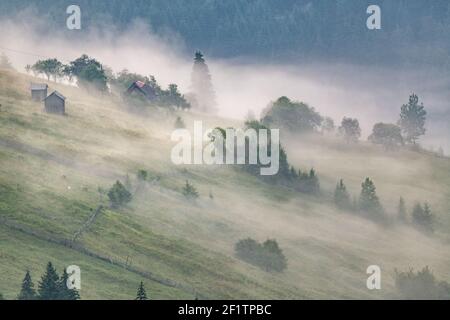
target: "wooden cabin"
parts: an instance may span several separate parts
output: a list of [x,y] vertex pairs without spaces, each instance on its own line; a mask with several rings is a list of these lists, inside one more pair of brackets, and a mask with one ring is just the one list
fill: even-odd
[[153,101],[156,97],[156,93],[154,89],[147,84],[141,81],[135,81],[128,89],[126,92],[126,95],[130,95],[132,93],[136,91],[143,95],[146,98],[151,101]]
[[47,84],[39,83],[31,83],[30,89],[31,91],[31,96],[32,100],[37,101],[39,102],[44,100],[47,96],[48,85]]
[[45,110],[47,113],[51,113],[64,115],[65,113],[65,101],[66,99],[63,95],[56,91],[52,92],[49,96],[45,98],[44,102],[45,106]]

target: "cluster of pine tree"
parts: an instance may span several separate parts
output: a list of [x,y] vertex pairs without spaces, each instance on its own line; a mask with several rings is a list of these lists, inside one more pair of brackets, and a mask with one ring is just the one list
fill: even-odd
[[[79,292],[75,289],[69,289],[67,284],[68,278],[68,273],[64,270],[63,274],[60,278],[56,270],[50,261],[47,265],[45,273],[43,274],[36,290],[29,271],[27,271],[23,280],[20,292],[17,297],[18,300],[79,300],[80,298]],[[138,287],[135,300],[149,300],[143,282],[141,281]],[[4,300],[3,295],[0,293],[0,300]]]
[[19,300],[79,300],[80,298],[79,292],[75,289],[69,289],[67,284],[68,278],[68,273],[64,270],[63,274],[60,278],[56,270],[50,261],[47,265],[45,273],[43,274],[36,290],[29,271],[27,271],[23,280],[21,290],[17,298]]
[[[287,154],[282,145],[280,145],[279,152],[279,169],[278,173],[272,176],[260,176],[260,169],[260,168],[265,166],[259,162],[259,144],[257,149],[258,155],[258,163],[253,165],[248,163],[248,159],[246,159],[246,163],[243,167],[246,171],[254,175],[256,175],[271,182],[276,182],[290,187],[300,192],[317,195],[320,194],[320,186],[319,179],[314,169],[312,169],[308,172],[304,172],[300,170],[297,171],[294,167],[289,164]],[[265,129],[269,132],[269,127],[257,120],[251,120],[245,122],[246,129],[254,129],[257,131],[261,129]],[[270,136],[269,135],[267,150],[269,156],[270,156],[271,144]],[[246,147],[247,151],[248,147]]]
[[434,220],[434,216],[432,213],[430,205],[426,201],[424,204],[416,203],[413,208],[409,219],[407,212],[406,206],[403,197],[400,197],[398,208],[398,220],[404,223],[408,223],[410,222],[418,229],[427,233],[432,233],[434,229],[433,226]]
[[396,287],[402,298],[412,300],[450,300],[450,284],[445,281],[437,281],[430,269],[427,266],[416,273],[411,269],[406,272],[400,272],[396,270],[395,275],[395,281]]
[[291,177],[294,181],[294,188],[299,191],[305,193],[317,195],[320,193],[320,185],[318,177],[313,167],[309,172],[303,172],[300,170],[296,171],[294,167],[291,167]]
[[[375,185],[370,178],[366,178],[361,185],[361,192],[358,200],[352,201],[346,186],[341,178],[337,184],[334,193],[334,203],[339,209],[352,212],[353,211],[363,212],[365,216],[378,221],[386,221],[387,219],[385,211],[377,195]],[[434,218],[429,205],[426,201],[424,204],[416,203],[411,213],[411,217],[409,220],[404,199],[401,196],[400,198],[397,210],[397,220],[403,223],[407,223],[411,221],[414,226],[421,230],[429,233],[433,232],[433,224]]]
[[351,197],[343,180],[341,178],[336,186],[334,193],[334,202],[336,206],[340,209],[350,211],[355,211],[361,213],[362,215],[374,220],[380,221],[385,219],[384,211],[376,192],[376,188],[374,182],[370,178],[366,178],[361,185],[361,191],[358,199],[354,201],[351,200]]
[[287,266],[287,261],[281,249],[280,249],[276,240],[267,240],[261,244],[254,240],[250,238],[241,240],[236,243],[235,248],[236,255],[242,260],[259,267],[263,269],[268,272],[273,271],[282,272]]

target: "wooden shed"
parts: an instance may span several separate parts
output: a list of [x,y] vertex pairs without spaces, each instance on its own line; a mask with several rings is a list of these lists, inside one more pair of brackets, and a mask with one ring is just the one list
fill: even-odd
[[141,81],[136,81],[131,84],[131,85],[126,92],[126,95],[130,95],[132,93],[136,91],[143,95],[146,98],[151,101],[155,99],[156,97],[156,93],[154,89],[147,84]]
[[48,86],[47,84],[37,83],[31,83],[30,90],[31,88],[31,96],[32,100],[37,101],[43,101],[47,96],[47,92]]
[[49,113],[52,113],[64,115],[65,113],[65,102],[66,98],[60,93],[56,91],[52,92],[49,96],[45,98],[44,102],[45,106],[45,111]]

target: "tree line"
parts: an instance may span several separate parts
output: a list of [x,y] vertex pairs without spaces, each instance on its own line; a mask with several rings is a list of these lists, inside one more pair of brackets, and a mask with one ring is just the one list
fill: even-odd
[[[349,0],[334,1],[324,0],[289,0],[281,1],[261,0],[257,1],[235,0],[231,2],[200,0],[187,3],[183,0],[161,1],[135,1],[132,6],[120,0],[100,1],[79,0],[77,4],[83,9],[83,28],[99,28],[108,16],[118,30],[125,29],[138,17],[144,19],[157,34],[167,36],[167,30],[179,35],[190,51],[199,48],[208,48],[210,54],[220,57],[250,56],[278,62],[282,60],[310,61],[320,59],[370,63],[399,66],[432,65],[438,68],[450,68],[450,57],[444,53],[450,51],[450,44],[444,36],[450,32],[450,3],[445,0],[363,0],[359,1]],[[27,5],[33,4],[37,11],[46,17],[49,31],[63,27],[61,18],[67,7],[67,2],[62,0],[23,0],[12,2],[0,2],[0,14],[11,16]],[[368,5],[379,5],[381,9],[382,30],[367,30],[366,23]]]
[[[265,126],[273,128],[282,128],[287,132],[293,134],[318,133],[329,135],[335,134],[348,143],[357,143],[361,137],[361,130],[359,122],[357,118],[347,117],[343,118],[339,127],[336,127],[333,118],[321,116],[314,108],[303,102],[293,101],[287,97],[283,96],[270,104],[262,113],[261,123]],[[425,125],[427,113],[423,104],[415,93],[410,95],[407,103],[401,106],[399,116],[397,123],[376,123],[373,127],[372,134],[368,137],[368,141],[381,145],[388,150],[394,150],[406,144],[416,145],[420,137],[426,133]]]
[[56,270],[51,262],[48,262],[46,269],[39,282],[36,290],[29,271],[27,271],[22,282],[21,289],[17,297],[18,300],[79,300],[80,298],[79,292],[75,289],[69,289],[67,282],[68,282],[68,275],[65,269],[64,270],[62,276],[59,276]]
[[[64,270],[62,276],[59,276],[55,268],[51,262],[48,262],[46,269],[39,282],[36,289],[32,280],[31,273],[27,270],[23,279],[20,291],[17,296],[17,300],[80,300],[80,295],[78,290],[74,289],[69,289],[68,282],[69,277],[65,269]],[[147,300],[149,299],[143,282],[141,281],[138,287],[135,300]],[[0,300],[5,300],[4,296],[0,293]]]
[[[333,200],[336,207],[342,210],[350,212],[358,212],[367,217],[375,221],[387,223],[389,220],[377,194],[375,184],[370,178],[366,178],[361,185],[361,191],[358,199],[352,199],[348,190],[342,179],[337,183],[333,196]],[[431,233],[434,231],[433,227],[435,219],[434,215],[429,204],[426,202],[422,204],[418,202],[414,204],[410,214],[408,214],[404,198],[400,196],[395,219],[401,223],[409,223],[426,233]]]
[[[159,84],[153,75],[147,76],[131,72],[125,69],[115,74],[112,69],[104,65],[97,60],[85,54],[67,64],[65,64],[55,58],[51,58],[38,61],[32,65],[26,65],[25,69],[27,73],[31,72],[36,76],[45,76],[49,82],[52,78],[53,81],[64,80],[71,83],[75,81],[78,86],[90,90],[94,89],[103,93],[112,92],[117,94],[127,100],[133,102],[140,100],[145,103],[162,107],[175,107],[182,110],[193,108],[205,112],[216,112],[216,100],[211,75],[203,54],[199,51],[195,52],[191,78],[191,91],[186,94],[182,94],[179,90],[178,85],[172,83],[168,85],[167,89],[163,89]],[[139,80],[151,89],[155,96],[151,101],[143,97],[137,96],[130,97],[124,94],[131,85]],[[3,54],[0,58],[0,67],[7,68],[11,66],[7,57]]]
[[[261,120],[249,119],[246,123],[246,128],[260,129],[281,128],[291,134],[335,134],[349,144],[358,143],[362,131],[356,118],[343,117],[340,127],[336,128],[333,119],[321,115],[312,107],[305,103],[291,100],[283,96],[270,104],[262,113]],[[420,137],[425,134],[426,110],[416,94],[411,94],[407,103],[401,106],[397,124],[379,123],[374,125],[372,134],[368,137],[368,141],[381,145],[387,150],[393,151],[405,145],[415,146]],[[388,223],[391,219],[387,214],[377,194],[374,181],[367,176],[361,184],[361,190],[358,197],[352,198],[343,180],[339,180],[334,191],[333,198],[334,203],[339,209],[359,213],[363,216],[378,222]],[[276,177],[268,177],[301,192],[316,195],[321,195],[319,179],[317,173],[313,168],[308,171],[297,170],[289,164],[287,155],[284,149],[280,146],[280,169]],[[419,229],[427,233],[433,232],[434,216],[428,203],[416,203],[409,214],[406,211],[404,199],[400,197],[396,220],[405,223],[410,223]],[[246,171],[257,175],[258,171],[250,165],[246,165]]]
[[410,300],[450,300],[450,284],[445,281],[438,281],[428,266],[416,272],[412,269],[405,271],[401,271],[395,270],[395,284],[398,291],[402,298]]

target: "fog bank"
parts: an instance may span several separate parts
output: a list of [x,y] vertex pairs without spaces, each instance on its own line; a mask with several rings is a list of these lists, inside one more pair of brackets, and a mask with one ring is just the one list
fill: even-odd
[[[373,65],[368,61],[367,66],[345,65],[329,65],[322,63],[303,65],[299,64],[291,65],[282,61],[276,65],[265,64],[260,61],[245,62],[237,57],[232,60],[219,60],[209,59],[207,49],[204,56],[210,69],[217,96],[218,106],[220,115],[232,118],[243,118],[250,109],[257,115],[266,107],[269,102],[283,95],[305,102],[314,107],[323,115],[330,116],[338,123],[345,116],[358,118],[363,130],[363,138],[370,134],[373,124],[377,122],[397,122],[400,105],[407,102],[409,95],[413,92],[419,95],[429,113],[428,130],[423,142],[428,147],[443,147],[450,151],[449,135],[450,107],[448,103],[450,96],[448,77],[439,76],[425,70],[389,70]],[[193,54],[187,54],[182,39],[173,31],[168,31],[163,35],[154,34],[143,21],[135,21],[126,31],[120,32],[110,25],[108,27],[70,32],[66,30],[55,30],[50,33],[44,32],[45,20],[30,19],[30,13],[25,11],[16,17],[0,23],[0,48],[10,59],[17,70],[24,72],[25,64],[32,64],[39,59],[55,57],[66,63],[85,53],[94,57],[117,72],[123,69],[145,75],[154,75],[163,86],[173,83],[177,83],[184,94],[189,91]]]

